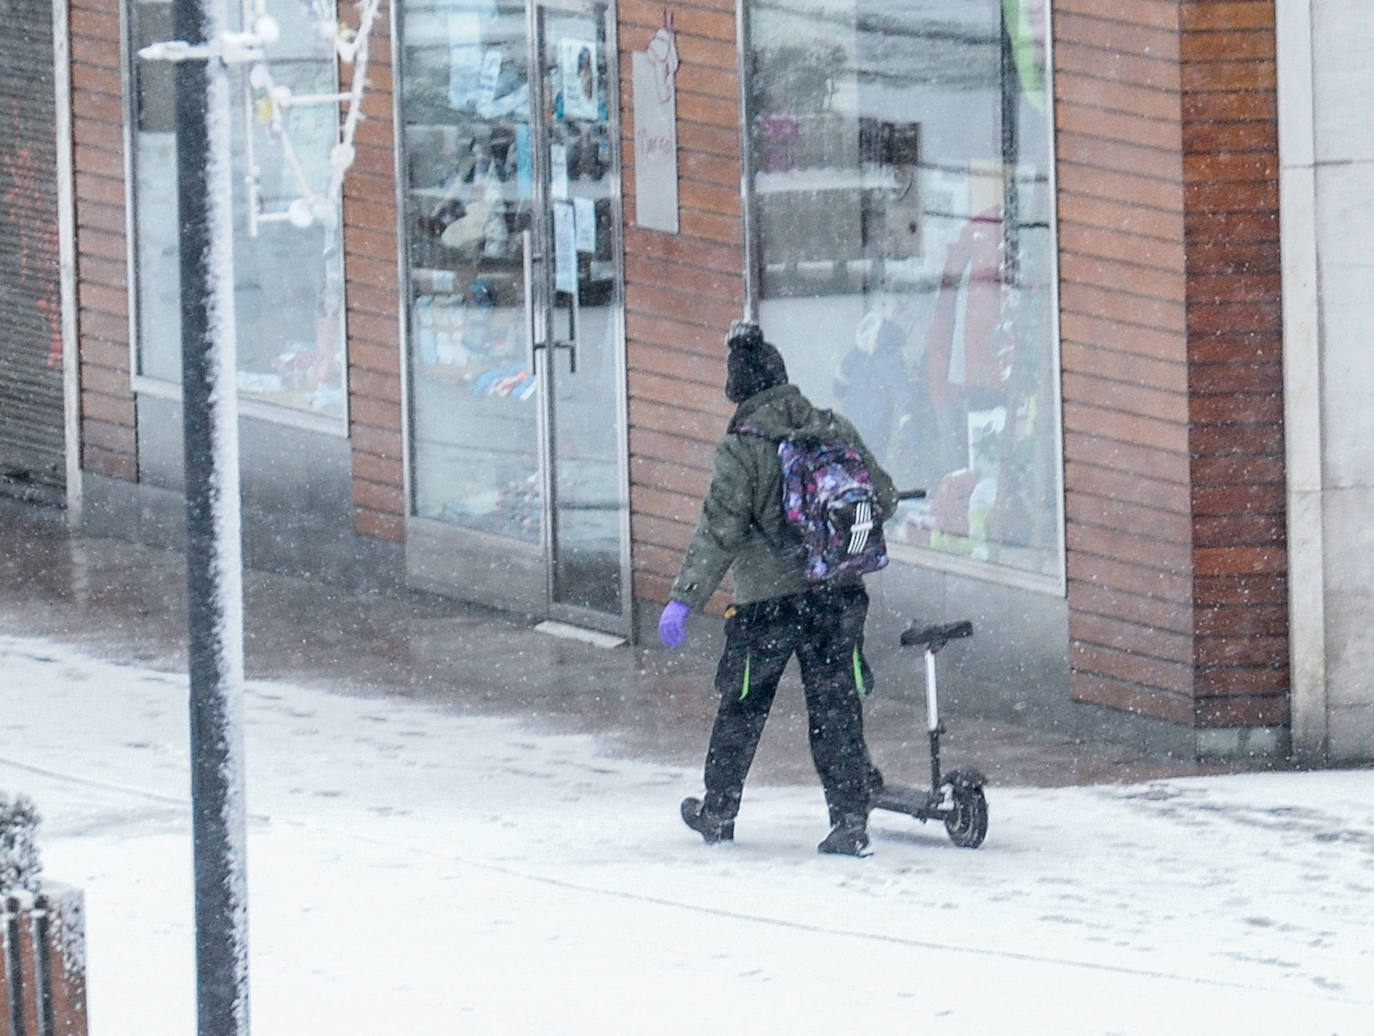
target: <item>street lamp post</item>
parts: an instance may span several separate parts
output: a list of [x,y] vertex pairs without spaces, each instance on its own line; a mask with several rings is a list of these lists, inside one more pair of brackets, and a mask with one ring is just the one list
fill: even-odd
[[198,1036],[246,1036],[249,1031],[244,777],[242,751],[243,618],[233,274],[229,66],[252,63],[255,83],[272,105],[347,104],[343,133],[328,155],[331,175],[326,198],[307,194],[291,207],[294,221],[306,226],[316,218],[331,218],[354,154],[353,141],[366,82],[369,37],[380,10],[380,0],[360,0],[356,28],[344,27],[332,17],[320,26],[336,58],[354,65],[353,81],[347,94],[299,97],[272,82],[264,49],[278,39],[279,27],[259,1],[251,25],[243,31],[228,31],[223,0],[172,0],[175,39],[142,47],[140,58],[176,63],[177,194],[180,235],[180,297],[186,521]]
[[[176,104],[184,454],[186,513],[190,701],[198,1036],[245,1036],[249,1032],[244,784],[241,723],[243,670],[242,591],[234,325],[228,66],[214,53],[178,62]],[[175,37],[195,48],[225,37],[224,0],[173,0]]]

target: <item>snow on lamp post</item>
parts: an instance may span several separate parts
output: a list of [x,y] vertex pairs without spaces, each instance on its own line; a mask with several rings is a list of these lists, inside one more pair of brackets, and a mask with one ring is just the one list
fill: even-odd
[[[244,781],[242,743],[243,625],[237,409],[236,331],[234,322],[230,65],[251,63],[250,85],[263,93],[273,114],[291,105],[347,103],[343,132],[330,154],[331,179],[325,198],[316,197],[300,177],[302,196],[290,209],[291,223],[301,226],[328,219],[354,155],[353,142],[365,86],[369,36],[378,14],[380,0],[360,0],[358,29],[342,28],[331,12],[320,17],[321,35],[332,42],[335,57],[354,64],[353,82],[347,94],[299,97],[273,83],[265,50],[279,39],[279,27],[260,0],[252,8],[250,29],[228,32],[224,0],[172,0],[176,39],[143,47],[139,57],[177,64],[176,112],[184,457],[186,506],[191,748],[198,1036],[247,1036],[249,1025]],[[298,170],[288,139],[287,155]]]
[[[236,396],[236,334],[234,325],[229,78],[223,0],[174,0],[174,31],[191,49],[178,64],[176,100],[178,215],[180,229],[183,421],[186,506],[191,751],[198,1033],[202,1036],[246,1036],[249,1030],[244,784],[241,722],[243,665],[241,554]],[[251,51],[258,40],[239,38],[232,43]]]

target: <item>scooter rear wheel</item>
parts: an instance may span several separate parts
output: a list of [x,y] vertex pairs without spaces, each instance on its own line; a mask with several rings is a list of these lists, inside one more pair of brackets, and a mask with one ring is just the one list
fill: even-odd
[[952,841],[959,847],[975,848],[982,844],[987,832],[988,822],[988,808],[986,799],[981,788],[955,786],[952,790],[953,810],[945,817],[945,826]]

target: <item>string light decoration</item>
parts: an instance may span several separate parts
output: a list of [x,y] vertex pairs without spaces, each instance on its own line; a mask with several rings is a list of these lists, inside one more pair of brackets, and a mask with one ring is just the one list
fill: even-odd
[[[246,82],[252,96],[248,108],[280,143],[296,196],[282,212],[264,212],[254,163],[249,155],[249,233],[254,235],[261,222],[285,220],[300,228],[336,224],[344,179],[356,156],[353,139],[362,116],[362,102],[366,88],[370,35],[380,13],[381,0],[359,0],[354,5],[358,21],[351,25],[337,18],[332,0],[300,0],[305,12],[336,59],[354,68],[348,91],[301,95],[274,79],[266,49],[281,39],[280,25],[267,11],[265,0],[254,0],[246,20],[252,28],[242,32],[224,32],[216,39],[200,46],[177,40],[153,44],[138,51],[141,58],[160,61],[213,60],[249,66]],[[317,105],[346,105],[339,138],[329,151],[329,182],[322,192],[311,185],[287,128],[289,111]]]

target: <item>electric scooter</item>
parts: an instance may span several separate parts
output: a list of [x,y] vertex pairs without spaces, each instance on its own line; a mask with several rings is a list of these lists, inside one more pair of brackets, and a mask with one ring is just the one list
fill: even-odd
[[964,620],[952,623],[921,626],[914,622],[900,637],[901,647],[924,647],[928,733],[930,743],[931,785],[929,789],[889,784],[869,799],[871,808],[898,812],[921,820],[942,820],[952,841],[959,847],[976,848],[984,841],[988,824],[988,808],[983,789],[987,778],[975,769],[961,769],[945,774],[941,773],[939,738],[947,730],[939,717],[936,676],[935,655],[950,641],[973,636],[972,621]]

